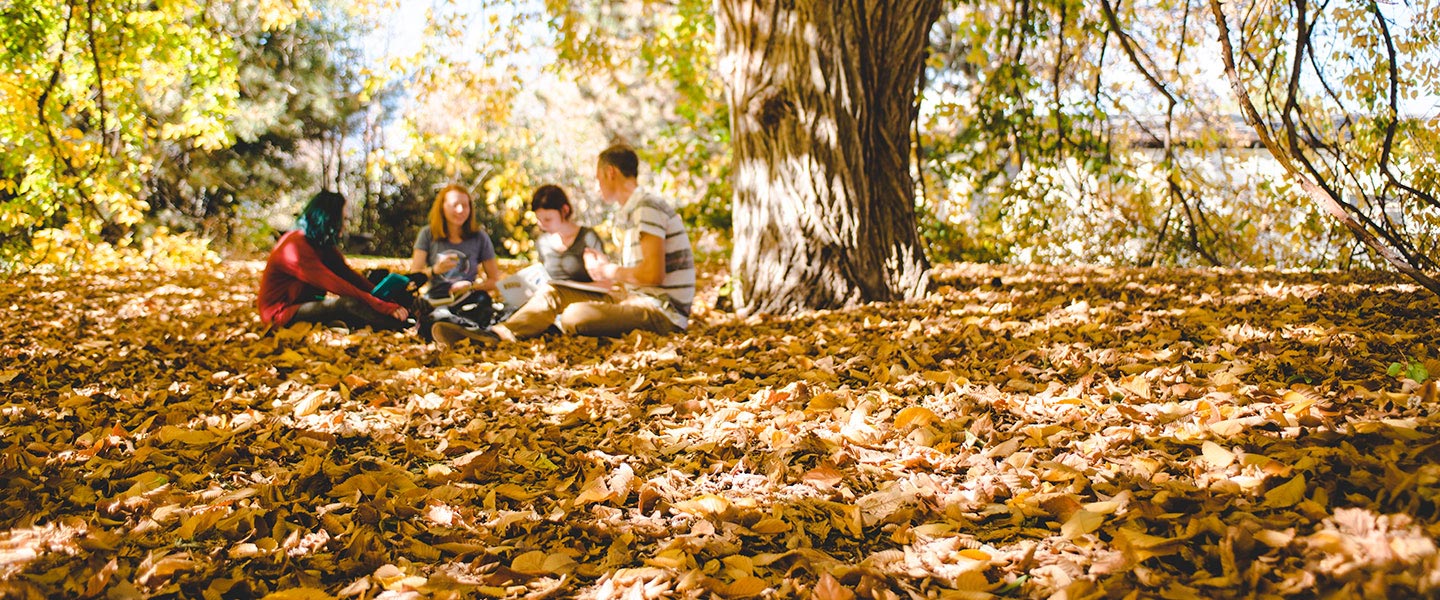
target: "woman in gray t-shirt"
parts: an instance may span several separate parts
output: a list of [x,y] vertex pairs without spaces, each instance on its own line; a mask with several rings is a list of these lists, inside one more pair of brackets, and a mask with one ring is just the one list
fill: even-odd
[[[498,262],[491,240],[479,226],[474,214],[470,193],[458,185],[449,185],[438,193],[429,212],[429,225],[421,229],[414,245],[411,267],[411,272],[423,272],[430,276],[430,297],[436,298],[465,296],[475,291],[493,291],[500,277]],[[483,279],[479,277],[483,268]]]
[[572,220],[573,208],[564,190],[556,185],[543,185],[536,190],[531,200],[531,209],[543,234],[538,238],[537,243],[541,262],[551,280],[592,282],[583,260],[585,250],[589,247],[604,253],[603,244],[599,236],[593,229],[579,225]]

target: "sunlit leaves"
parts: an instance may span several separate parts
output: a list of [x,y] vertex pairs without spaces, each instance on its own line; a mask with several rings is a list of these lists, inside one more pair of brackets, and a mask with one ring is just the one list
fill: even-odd
[[[894,593],[968,598],[991,592],[1038,597],[1082,589],[1143,596],[1186,587],[1219,597],[1253,589],[1276,597],[1355,596],[1382,584],[1396,596],[1424,596],[1440,584],[1432,498],[1436,493],[1434,390],[1385,373],[1383,357],[1433,365],[1437,334],[1403,313],[1435,309],[1435,299],[1385,277],[1207,271],[941,267],[939,289],[920,302],[747,322],[701,309],[690,333],[603,341],[554,337],[480,350],[439,351],[409,337],[306,326],[265,332],[253,316],[254,264],[225,264],[204,271],[98,273],[70,280],[33,273],[0,290],[0,305],[24,306],[28,326],[0,328],[0,382],[9,392],[0,421],[13,442],[0,453],[0,550],[7,558],[0,585],[50,596],[121,587],[147,593],[304,597],[423,593],[515,597],[531,594],[877,597]],[[1363,324],[1333,318],[1362,310]]]

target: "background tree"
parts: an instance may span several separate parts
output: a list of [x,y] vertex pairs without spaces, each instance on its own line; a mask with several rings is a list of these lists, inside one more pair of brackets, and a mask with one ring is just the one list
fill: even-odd
[[[236,62],[231,40],[207,12],[212,4],[185,0],[146,5],[114,0],[72,0],[64,2],[18,1],[0,7],[0,72],[5,73],[4,109],[0,115],[0,266],[16,268],[19,259],[75,262],[92,251],[88,241],[98,236],[111,248],[129,246],[136,241],[134,226],[144,220],[143,181],[163,154],[162,146],[179,139],[197,149],[221,149],[232,141],[225,121],[234,111],[237,97]],[[294,22],[305,10],[293,3],[276,0],[248,0],[240,3],[260,29],[276,32]]]
[[914,101],[928,33],[942,6],[938,0],[890,1],[857,0],[826,4],[778,2],[733,2],[717,1],[720,69],[731,114],[735,189],[733,275],[739,279],[739,308],[768,314],[918,297],[926,288],[928,265],[917,231],[910,163],[910,129],[915,117]]
[[[238,94],[235,113],[227,125],[235,142],[220,149],[199,148],[182,139],[161,147],[166,152],[147,175],[144,195],[150,216],[176,230],[196,230],[229,246],[269,246],[273,230],[267,218],[281,212],[289,217],[289,206],[316,189],[338,185],[337,168],[344,163],[333,142],[356,128],[361,114],[359,62],[354,45],[360,33],[357,21],[342,8],[326,4],[297,19],[291,27],[280,30],[263,30],[242,5],[219,5],[210,14],[234,42]],[[384,95],[370,97],[376,105],[385,105]],[[393,95],[397,90],[392,87],[384,92]],[[275,225],[286,227],[289,219]]]

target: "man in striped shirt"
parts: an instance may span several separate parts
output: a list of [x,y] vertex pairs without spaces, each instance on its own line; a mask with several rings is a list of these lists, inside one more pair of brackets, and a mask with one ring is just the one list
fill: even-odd
[[597,162],[596,175],[603,201],[621,206],[615,221],[622,258],[618,265],[594,249],[586,249],[585,266],[596,283],[624,288],[608,294],[558,285],[543,287],[513,317],[487,330],[470,330],[448,323],[437,323],[433,331],[435,339],[443,345],[452,345],[463,339],[481,341],[526,339],[540,335],[554,322],[564,333],[601,337],[617,337],[638,329],[664,334],[686,330],[695,293],[696,272],[691,245],[682,219],[665,199],[638,185],[638,158],[633,149],[619,144],[602,151]]

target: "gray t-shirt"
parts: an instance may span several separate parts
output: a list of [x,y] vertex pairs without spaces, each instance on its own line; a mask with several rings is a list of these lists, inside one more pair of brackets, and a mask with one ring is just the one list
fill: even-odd
[[583,259],[586,248],[593,248],[603,253],[604,247],[599,235],[591,228],[582,226],[573,242],[569,247],[562,250],[543,242],[538,244],[541,262],[544,266],[550,279],[583,282],[591,282],[592,280],[587,271]]
[[459,254],[456,266],[446,273],[436,274],[435,279],[449,283],[454,283],[462,280],[473,281],[477,278],[479,264],[496,258],[492,242],[483,231],[456,244],[444,239],[435,239],[432,235],[429,227],[425,226],[420,230],[413,249],[427,252],[427,265],[434,265],[439,259],[441,253],[451,251]]

